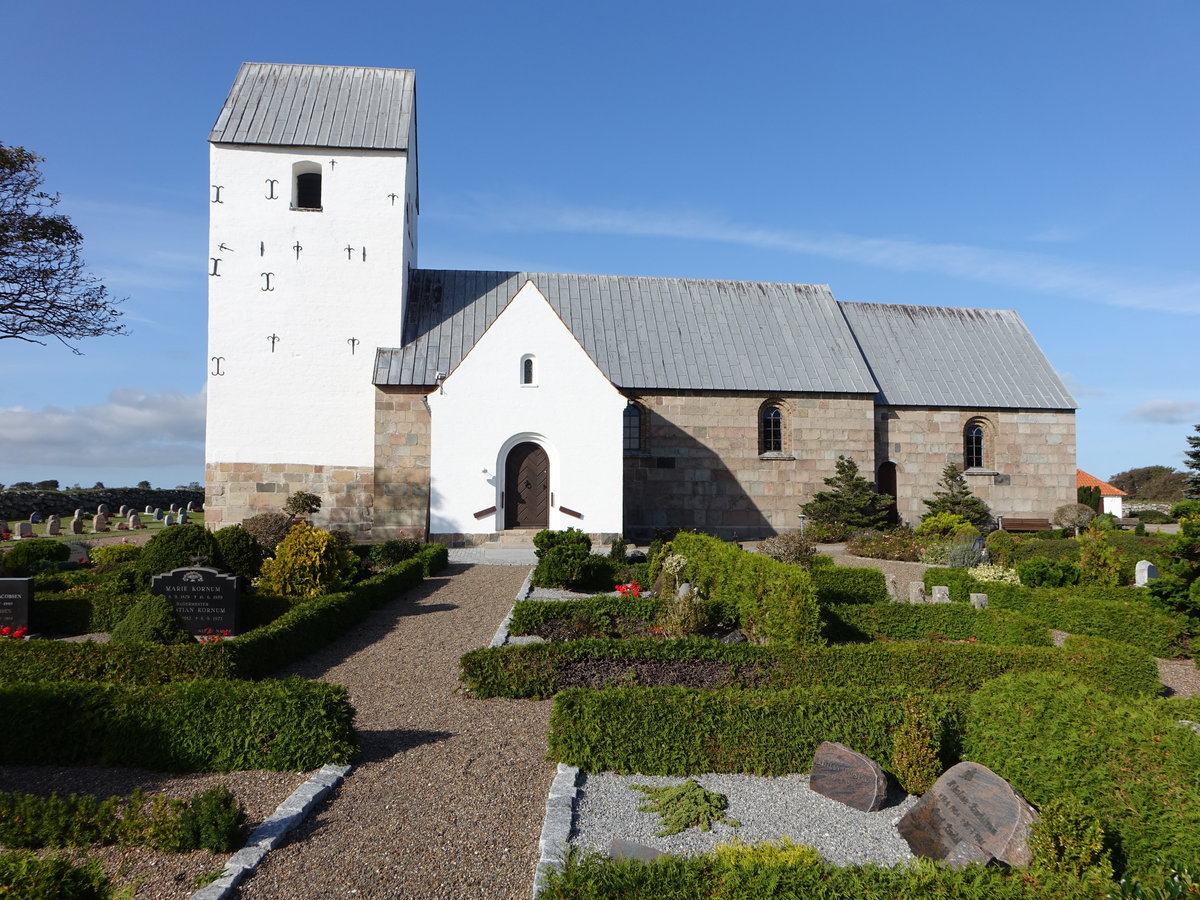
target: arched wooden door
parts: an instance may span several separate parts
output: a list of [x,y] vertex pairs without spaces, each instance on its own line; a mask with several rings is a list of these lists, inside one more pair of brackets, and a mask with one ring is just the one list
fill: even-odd
[[505,494],[505,528],[546,528],[549,523],[549,461],[546,452],[540,445],[530,442],[523,442],[513,447],[506,460]]

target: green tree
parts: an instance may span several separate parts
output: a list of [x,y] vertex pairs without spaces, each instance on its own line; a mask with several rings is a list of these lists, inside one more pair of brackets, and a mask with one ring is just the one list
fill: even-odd
[[1186,440],[1190,448],[1184,454],[1186,468],[1191,471],[1186,475],[1184,490],[1185,499],[1194,500],[1200,500],[1200,423],[1193,427],[1197,435],[1187,437]]
[[144,480],[137,483],[136,488],[142,490],[147,490],[151,489],[151,484],[148,480]]
[[25,148],[0,145],[0,337],[45,345],[41,337],[54,337],[74,353],[80,353],[69,341],[89,337],[126,333],[126,329],[116,321],[121,314],[102,282],[86,272],[80,254],[83,238],[67,216],[55,213],[60,196],[42,191],[41,158]]
[[1183,499],[1183,486],[1186,478],[1186,474],[1168,466],[1154,465],[1124,470],[1108,479],[1109,483],[1127,493],[1131,499],[1148,501],[1175,502]]
[[1077,488],[1077,504],[1088,506],[1093,512],[1097,512],[1100,508],[1101,496],[1101,489],[1097,486],[1082,486]]
[[951,463],[946,466],[939,484],[940,490],[935,490],[932,498],[921,501],[930,509],[921,519],[942,513],[951,513],[962,517],[982,531],[988,530],[991,525],[991,513],[985,502],[974,495],[967,484],[962,471],[957,464]]
[[886,526],[890,509],[895,498],[889,495],[878,493],[867,479],[859,474],[858,466],[851,457],[838,456],[834,476],[823,480],[831,490],[816,493],[812,500],[802,506],[802,510],[813,522],[840,523],[853,528],[882,528]]

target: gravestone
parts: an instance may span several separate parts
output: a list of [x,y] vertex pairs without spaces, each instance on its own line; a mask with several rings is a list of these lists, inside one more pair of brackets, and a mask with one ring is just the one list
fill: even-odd
[[168,527],[173,526],[177,523],[174,514],[169,513],[163,517],[164,527]]
[[34,536],[31,523],[25,521],[17,522],[15,537],[18,539],[32,538]]
[[144,528],[139,515],[137,512],[129,512],[127,524],[132,529],[140,529]]
[[74,517],[78,518],[82,518],[84,514],[84,510],[81,508],[77,508],[74,512]]
[[1136,564],[1135,575],[1135,586],[1145,586],[1149,580],[1157,579],[1159,575],[1157,568],[1154,564],[1146,560],[1141,560]]
[[922,604],[926,602],[924,587],[923,582],[910,582],[909,587],[909,604]]
[[30,524],[40,524],[42,521],[42,517],[40,513],[35,511],[31,515],[29,519]]
[[106,514],[98,513],[93,520],[93,533],[98,533],[108,531],[108,518]]
[[29,627],[29,613],[32,605],[33,591],[33,578],[0,578],[0,627],[9,627],[14,630]]
[[98,505],[97,511],[97,515],[102,515],[108,517],[111,512],[110,507],[106,504],[102,504],[104,503]]
[[80,535],[85,533],[84,522],[80,516],[76,515],[72,520],[70,524],[70,533],[74,535]]
[[970,593],[970,602],[975,609],[984,609],[988,608],[988,595],[985,593]]
[[962,762],[947,770],[932,787],[897,823],[897,829],[916,855],[939,860],[948,860],[953,854],[961,858],[966,852],[959,843],[965,843],[981,851],[969,860],[978,862],[983,854],[1013,866],[1026,865],[1032,860],[1028,842],[1032,824],[1038,820],[1037,812],[1002,778],[984,766],[973,762]]
[[188,513],[184,510],[181,509],[178,514],[178,520],[179,524],[187,524],[189,521]]
[[169,505],[169,512],[173,513],[177,513],[178,509],[177,504],[173,503]]
[[186,507],[186,511],[190,513],[196,511],[195,506],[195,501],[189,501]]
[[164,517],[164,514],[161,508],[155,508],[153,514],[156,521],[163,521]]
[[194,635],[225,631],[237,635],[240,626],[241,580],[238,576],[224,573],[210,567],[187,567],[151,577],[151,592],[167,598],[189,632]]
[[948,586],[932,586],[932,598],[930,602],[935,603],[951,603]]
[[817,747],[811,769],[810,786],[813,791],[863,812],[874,812],[882,807],[887,795],[887,782],[885,774],[877,762],[839,743],[826,741]]
[[885,584],[888,598],[890,602],[903,602],[898,585],[898,578],[893,574],[885,574]]
[[152,515],[154,511],[154,507],[148,504],[144,509],[144,514],[148,515]]
[[118,510],[118,517],[122,518],[127,516],[129,511],[125,504],[121,504]]
[[48,517],[46,534],[49,536],[61,536],[61,526],[59,516],[53,514]]

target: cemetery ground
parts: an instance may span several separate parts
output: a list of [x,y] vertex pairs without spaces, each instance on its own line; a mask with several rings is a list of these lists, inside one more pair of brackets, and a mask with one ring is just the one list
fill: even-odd
[[[628,764],[604,765],[605,753],[626,745],[650,761],[674,740],[689,741],[686,722],[669,736],[654,729],[679,719],[655,694],[659,681],[621,655],[640,642],[615,636],[603,646],[618,664],[616,675],[593,690],[536,687],[563,644],[481,651],[512,603],[525,569],[487,566],[453,566],[404,591],[393,590],[359,621],[329,642],[270,672],[270,678],[296,676],[308,682],[345,686],[354,709],[359,751],[351,774],[282,847],[272,852],[238,891],[241,898],[372,897],[527,897],[553,765],[546,756],[592,755],[584,770],[653,771]],[[889,659],[900,683],[912,658],[927,658],[901,692],[928,693],[916,680],[960,678],[973,667],[997,673],[989,658],[1051,660],[1052,650],[1016,646],[1038,629],[1008,613],[989,613],[958,604],[853,603],[840,609],[844,626],[877,629],[873,641],[858,646],[875,667]],[[0,791],[78,791],[125,795],[136,786],[186,797],[210,784],[227,783],[246,807],[251,829],[306,777],[307,772],[251,770],[204,776],[172,776],[153,771],[65,766],[0,766]],[[134,899],[188,897],[196,878],[220,870],[228,854],[160,854],[140,849],[103,850],[106,869]],[[1147,680],[1135,649],[1073,647],[1061,629],[1056,641],[1086,676],[1102,670],[1113,683]],[[854,567],[893,574],[901,585],[920,578],[925,566],[838,554],[842,594],[883,585],[846,571]],[[887,732],[872,750],[895,778],[891,733],[907,721],[885,708],[904,699],[872,697],[864,715]],[[1159,661],[1159,670],[1180,697],[1196,695],[1196,666],[1187,658]],[[862,694],[864,662],[838,663],[836,649],[818,650],[811,651]],[[764,646],[740,644],[727,652],[742,663],[770,655],[778,634]],[[836,732],[847,698],[834,692],[822,695],[831,711],[826,728]],[[737,758],[736,738],[723,750],[732,768],[712,771],[755,771]],[[718,705],[740,693],[710,689],[695,696]],[[547,897],[591,897],[576,887],[557,886]],[[911,617],[921,637],[896,632],[898,617]],[[791,733],[802,758],[811,736],[802,728]],[[599,743],[590,749],[571,740],[590,728]],[[532,650],[543,662],[524,674],[521,661]],[[664,653],[642,642],[632,655]],[[748,583],[729,568],[725,574],[743,590]],[[721,661],[725,651],[715,648],[700,651]],[[461,658],[464,679],[475,691],[464,691],[458,676]],[[1048,897],[1083,896],[1067,892],[1035,894]],[[753,745],[758,738],[743,730],[741,740]],[[958,647],[971,662],[954,662]],[[619,604],[629,598],[606,598],[599,603]],[[796,759],[787,771],[807,771]]]

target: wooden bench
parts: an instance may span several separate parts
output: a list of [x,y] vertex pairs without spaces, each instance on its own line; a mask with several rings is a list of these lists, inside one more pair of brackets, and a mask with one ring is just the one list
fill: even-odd
[[1052,530],[1053,527],[1048,519],[1040,518],[1023,518],[1004,516],[999,518],[1001,530],[1013,532],[1027,532]]
[[1119,529],[1135,529],[1141,522],[1140,518],[1133,517],[1127,517],[1125,518],[1118,518],[1116,523]]

